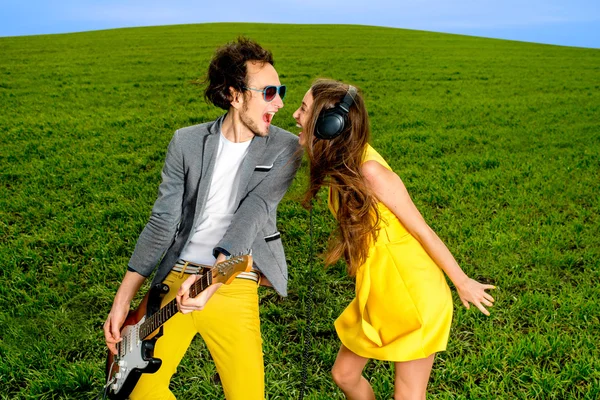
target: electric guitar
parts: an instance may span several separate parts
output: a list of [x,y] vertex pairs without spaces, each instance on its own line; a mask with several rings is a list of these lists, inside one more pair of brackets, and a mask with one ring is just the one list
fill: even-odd
[[[107,382],[105,386],[105,392],[111,400],[123,400],[127,398],[137,383],[142,373],[154,373],[160,368],[162,361],[153,357],[155,343],[158,337],[162,335],[162,325],[179,311],[175,298],[160,309],[161,298],[170,290],[168,286],[161,283],[150,289],[136,310],[130,311],[121,329],[122,341],[116,344],[118,353],[116,356],[109,350],[107,355],[106,368]],[[209,286],[215,283],[230,284],[239,273],[251,271],[252,265],[252,255],[243,255],[218,263],[207,272],[190,287],[190,298],[194,298]]]

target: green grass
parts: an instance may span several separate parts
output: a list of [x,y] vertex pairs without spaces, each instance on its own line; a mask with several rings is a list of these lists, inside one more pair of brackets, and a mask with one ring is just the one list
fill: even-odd
[[[281,81],[290,88],[285,107],[275,118],[278,125],[296,132],[292,114],[314,77],[333,77],[362,87],[372,121],[373,144],[402,177],[420,210],[470,276],[497,285],[491,318],[462,307],[454,291],[455,313],[448,350],[437,357],[429,384],[430,399],[595,399],[600,397],[600,261],[600,51],[374,27],[240,24],[207,24],[113,30],[63,35],[0,38],[0,346],[0,399],[89,399],[98,394],[104,380],[104,346],[102,326],[136,240],[147,219],[155,197],[167,144],[176,128],[215,119],[221,112],[203,101],[200,90],[188,82],[203,75],[215,47],[244,33],[273,51]],[[297,204],[307,180],[305,165],[279,209],[279,223],[291,268],[290,295],[286,300],[267,290],[260,290],[268,400],[297,398],[301,379],[302,336],[306,331],[305,305],[311,276],[315,281],[314,331],[306,399],[343,399],[328,375],[339,345],[332,322],[353,296],[353,284],[340,264],[326,271],[309,259],[308,213]],[[222,398],[205,346],[196,340],[171,384],[178,398]],[[380,399],[392,398],[393,370],[387,362],[371,362],[365,372]],[[321,251],[334,222],[322,202],[314,213],[314,244]]]

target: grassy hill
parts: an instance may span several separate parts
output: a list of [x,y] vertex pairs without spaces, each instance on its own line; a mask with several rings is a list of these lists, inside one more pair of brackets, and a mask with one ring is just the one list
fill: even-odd
[[[293,113],[314,78],[329,77],[351,82],[364,90],[371,119],[374,145],[403,179],[420,210],[470,276],[497,285],[491,318],[463,308],[454,291],[455,313],[448,351],[437,356],[428,390],[432,399],[594,399],[600,398],[600,234],[600,51],[396,29],[356,26],[236,24],[207,24],[112,30],[60,35],[0,38],[0,399],[89,399],[98,394],[103,383],[105,347],[101,329],[131,252],[154,203],[167,144],[176,128],[215,119],[221,112],[203,101],[200,89],[189,82],[203,75],[214,48],[244,33],[273,51],[281,81],[290,88],[286,104],[274,122],[296,133]],[[345,276],[342,264],[325,271],[309,258],[308,214],[298,203],[307,179],[304,167],[279,209],[279,223],[291,270],[289,298],[283,300],[269,290],[260,290],[268,399],[295,399],[300,391],[302,338],[306,330],[306,298],[314,279],[313,330],[306,399],[343,399],[328,375],[339,346],[332,322],[353,296],[353,281]],[[222,398],[205,345],[196,339],[171,385],[178,398]],[[380,399],[392,397],[394,372],[388,363],[371,362],[365,371]],[[334,221],[322,203],[314,213],[314,244],[321,251]]]

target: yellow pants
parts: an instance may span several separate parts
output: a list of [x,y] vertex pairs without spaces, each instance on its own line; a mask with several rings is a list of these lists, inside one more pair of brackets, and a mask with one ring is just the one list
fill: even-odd
[[[130,400],[172,400],[176,398],[169,389],[170,380],[196,333],[201,335],[207,346],[215,363],[227,400],[264,400],[264,371],[258,302],[257,283],[251,280],[238,278],[228,285],[221,286],[208,302],[203,310],[186,314],[178,313],[163,325],[163,336],[157,339],[154,356],[162,360],[162,364],[159,370],[152,374],[143,374],[130,396]],[[171,288],[161,303],[165,304],[174,298],[179,287],[190,275],[171,272],[163,282]]]

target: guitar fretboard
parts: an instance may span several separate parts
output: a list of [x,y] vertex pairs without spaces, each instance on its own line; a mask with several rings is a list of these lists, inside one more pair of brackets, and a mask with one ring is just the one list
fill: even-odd
[[[147,337],[178,312],[177,301],[173,299],[141,324],[139,330],[139,339],[143,340]],[[190,297],[193,298],[195,297],[209,286],[212,284],[212,272],[208,271],[190,287]]]

